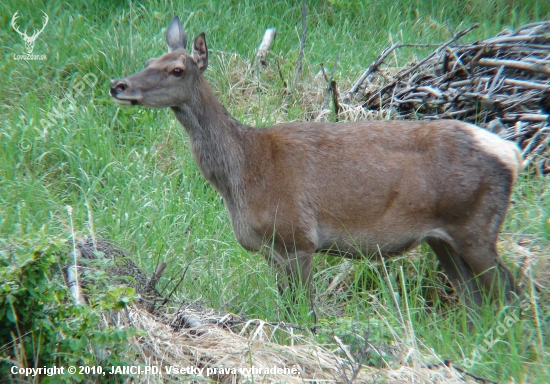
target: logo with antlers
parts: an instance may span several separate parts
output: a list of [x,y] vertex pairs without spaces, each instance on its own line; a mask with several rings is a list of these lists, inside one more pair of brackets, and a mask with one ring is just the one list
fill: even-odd
[[33,51],[35,42],[40,34],[44,29],[48,23],[49,19],[48,15],[44,12],[43,25],[40,30],[35,30],[31,36],[27,35],[27,29],[23,32],[20,31],[16,23],[18,17],[18,10],[13,16],[11,23],[14,30],[24,38],[26,50],[30,55]]

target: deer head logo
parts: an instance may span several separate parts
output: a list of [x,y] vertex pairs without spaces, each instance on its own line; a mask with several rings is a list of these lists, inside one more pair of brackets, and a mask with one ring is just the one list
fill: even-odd
[[26,49],[29,54],[33,52],[35,42],[40,34],[44,29],[49,21],[49,17],[46,13],[42,11],[44,13],[43,26],[40,30],[35,30],[31,36],[27,35],[27,29],[23,32],[20,31],[16,23],[18,17],[18,11],[13,15],[11,24],[13,29],[24,38],[25,44]]

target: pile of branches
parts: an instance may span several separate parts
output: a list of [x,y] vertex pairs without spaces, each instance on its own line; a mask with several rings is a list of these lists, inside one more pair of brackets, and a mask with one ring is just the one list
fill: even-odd
[[386,49],[362,75],[344,97],[344,102],[359,101],[364,109],[371,110],[391,110],[393,117],[405,119],[457,119],[475,124],[497,133],[503,138],[515,141],[521,148],[526,165],[534,165],[537,172],[544,174],[550,173],[550,20],[523,26],[514,31],[505,30],[496,36],[485,40],[458,46],[457,41],[478,25],[473,26],[459,33],[423,59],[399,71],[389,78],[378,76],[380,67],[386,57],[394,50],[412,44],[396,44]]

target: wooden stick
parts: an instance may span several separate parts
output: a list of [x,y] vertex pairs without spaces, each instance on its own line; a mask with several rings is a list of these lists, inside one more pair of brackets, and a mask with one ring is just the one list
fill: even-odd
[[546,114],[507,114],[501,119],[504,121],[518,121],[516,120],[525,121],[530,121],[541,122],[550,121],[550,115]]
[[[531,81],[530,81],[511,79],[508,78],[504,80],[504,84],[512,86],[535,89],[544,90],[550,89],[550,84],[542,84]],[[480,79],[484,81],[489,81],[492,80],[488,77],[481,77]]]
[[538,28],[542,26],[550,28],[550,21],[540,21],[542,22],[537,22],[526,24],[520,27],[514,31],[514,35],[519,33],[524,30],[529,29],[533,29]]
[[[67,267],[67,285],[75,303],[76,304],[82,304],[83,300],[80,293],[81,291],[79,286],[77,277],[78,273],[78,267],[74,264]],[[79,252],[78,250],[75,252]]]
[[465,35],[472,30],[478,28],[480,24],[475,24],[470,27],[460,32],[456,35],[450,40],[439,47],[431,54],[403,73],[396,76],[400,79],[407,75],[422,65],[430,59],[436,55],[448,46]]
[[327,109],[330,98],[331,89],[330,80],[327,75],[323,63],[320,64],[322,74],[323,74],[324,79],[327,84],[327,89],[326,87],[323,103],[321,107],[321,111]]
[[[524,159],[530,152],[533,145],[535,145],[536,142],[539,136],[541,131],[539,131],[535,133],[535,134],[529,141],[528,145],[524,148],[521,154]],[[526,167],[528,166],[528,162],[526,161],[524,165]]]
[[550,60],[548,60],[532,57],[526,57],[521,59],[524,62],[531,62],[540,64],[544,64],[546,65],[550,64]]
[[158,265],[158,266],[146,284],[145,289],[145,291],[154,289],[164,272],[167,265],[167,263],[163,262]]
[[[491,59],[481,58],[474,65],[497,67],[504,66],[511,68],[536,72],[538,72],[550,75],[550,68],[545,66],[526,63],[512,60],[495,59]],[[474,61],[472,59],[472,64]]]
[[[322,73],[326,83],[327,83],[327,87],[325,91],[325,94],[323,102],[321,109],[322,111],[326,109],[327,109],[330,98],[330,96],[332,89],[331,81],[332,81],[334,76],[338,60],[339,54],[337,52],[335,60],[333,64],[330,76],[330,79],[327,75],[323,63],[320,64],[321,70]],[[336,105],[335,108],[336,110]]]
[[418,87],[417,90],[422,92],[426,92],[430,93],[436,97],[439,98],[443,97],[443,93],[440,91],[430,86],[425,86],[421,87]]
[[544,39],[540,36],[504,36],[500,37],[497,37],[483,41],[485,42],[483,43],[492,44],[508,42],[535,42],[544,41]]
[[498,71],[491,84],[490,88],[488,92],[487,97],[490,97],[495,90],[498,83],[499,79],[503,72],[505,68],[505,66],[501,66]]
[[263,65],[268,65],[266,60],[268,52],[274,40],[276,33],[276,28],[268,28],[265,32],[257,53],[256,58],[259,63]]
[[341,108],[338,99],[338,94],[336,82],[335,80],[331,80],[330,84],[331,88],[331,91],[333,99],[334,110],[336,117],[336,121],[338,121],[338,116],[340,112]]

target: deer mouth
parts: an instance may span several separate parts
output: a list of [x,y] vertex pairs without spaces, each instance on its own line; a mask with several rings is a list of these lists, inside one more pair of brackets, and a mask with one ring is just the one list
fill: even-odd
[[113,97],[115,101],[118,105],[136,105],[138,104],[138,100],[134,99],[124,99],[113,96]]

